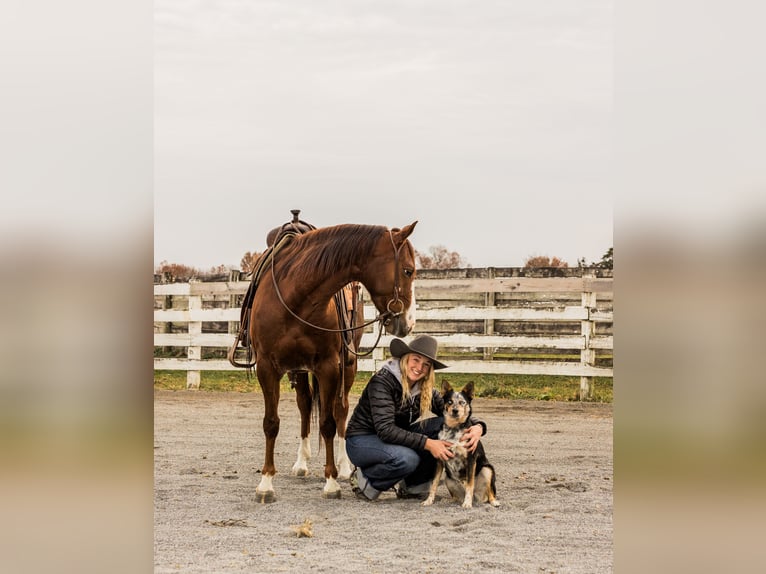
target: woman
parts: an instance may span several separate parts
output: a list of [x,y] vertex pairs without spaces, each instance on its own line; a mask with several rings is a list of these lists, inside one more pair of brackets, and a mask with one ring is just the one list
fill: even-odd
[[[435,470],[436,459],[446,460],[454,456],[448,442],[437,439],[443,423],[443,399],[434,388],[434,371],[448,366],[436,360],[437,342],[433,337],[421,335],[414,338],[408,346],[402,339],[393,339],[390,345],[391,357],[368,382],[353,412],[346,429],[346,449],[350,460],[356,467],[351,478],[354,493],[361,499],[376,500],[381,492],[397,485],[397,497],[426,495]],[[471,417],[472,426],[463,434],[463,441],[468,451],[474,451],[482,435],[486,433],[486,423]]]

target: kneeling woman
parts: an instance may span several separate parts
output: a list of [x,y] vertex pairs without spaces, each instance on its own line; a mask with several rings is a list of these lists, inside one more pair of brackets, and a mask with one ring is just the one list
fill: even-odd
[[[433,337],[421,335],[414,338],[408,346],[402,339],[393,339],[390,346],[392,356],[368,382],[348,423],[346,431],[346,449],[350,460],[356,467],[350,481],[357,497],[369,500],[376,500],[381,492],[396,486],[397,496],[404,497],[426,495],[435,470],[436,459],[446,460],[454,456],[448,443],[437,438],[443,423],[443,399],[434,388],[434,371],[448,366],[437,360],[437,342]],[[486,433],[486,424],[472,416],[472,426],[463,434],[463,441],[468,451],[474,451],[482,435]]]

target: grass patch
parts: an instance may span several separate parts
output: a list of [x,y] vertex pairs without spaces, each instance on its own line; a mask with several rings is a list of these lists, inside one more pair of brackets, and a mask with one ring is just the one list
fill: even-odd
[[[440,389],[443,380],[449,381],[453,388],[460,389],[469,381],[474,381],[476,397],[560,401],[573,401],[578,400],[580,381],[579,377],[528,375],[468,374],[451,373],[443,375],[436,374],[436,384]],[[248,379],[247,373],[243,371],[201,371],[200,390],[240,392],[262,392],[254,374]],[[154,370],[154,389],[184,390],[186,386],[186,371]],[[611,403],[613,399],[613,379],[609,377],[595,377],[593,383],[594,393],[593,402]],[[350,393],[360,395],[372,374],[368,372],[358,372]],[[283,377],[281,384],[281,392],[292,392],[287,377]]]

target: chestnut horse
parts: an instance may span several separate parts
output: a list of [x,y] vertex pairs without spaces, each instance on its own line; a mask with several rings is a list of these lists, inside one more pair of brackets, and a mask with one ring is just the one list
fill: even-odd
[[[413,329],[415,302],[413,288],[415,272],[415,252],[408,239],[417,221],[401,229],[378,226],[346,224],[312,230],[298,236],[279,250],[263,274],[253,299],[250,317],[249,334],[256,364],[256,374],[264,396],[265,409],[263,423],[266,445],[262,476],[255,494],[262,503],[275,500],[273,481],[275,473],[274,450],[280,424],[278,409],[281,377],[288,372],[311,372],[318,383],[320,432],[326,448],[324,498],[340,498],[340,487],[336,479],[349,477],[351,470],[345,450],[345,430],[348,411],[348,395],[356,374],[356,356],[351,360],[343,351],[338,316],[333,296],[347,284],[358,281],[366,288],[379,314],[378,319],[390,335],[404,337]],[[306,375],[296,386],[298,404],[302,415],[302,430],[307,433],[311,394]],[[310,454],[307,435],[302,437],[298,460],[293,468],[293,474],[306,474],[306,459]],[[336,465],[333,442],[336,432],[339,437],[340,474]]]

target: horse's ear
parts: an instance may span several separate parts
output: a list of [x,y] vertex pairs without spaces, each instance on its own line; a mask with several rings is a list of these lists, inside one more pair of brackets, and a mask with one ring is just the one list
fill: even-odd
[[408,225],[401,229],[391,229],[395,236],[395,243],[399,244],[403,243],[412,233],[418,221],[417,220],[412,223]]

